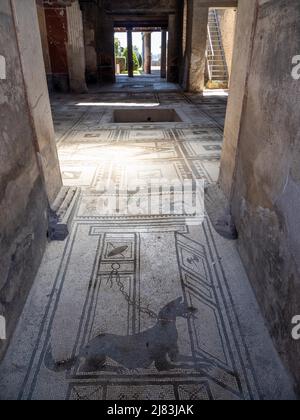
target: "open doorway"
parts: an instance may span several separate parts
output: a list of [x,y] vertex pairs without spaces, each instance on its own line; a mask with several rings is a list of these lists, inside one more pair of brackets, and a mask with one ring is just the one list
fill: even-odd
[[[133,29],[130,38],[128,38],[128,33],[125,28],[116,28],[114,35],[115,66],[116,78],[120,80],[130,76],[137,77],[143,77],[148,79],[159,78],[166,79],[167,75],[167,51],[168,35],[167,30],[159,28],[147,28]],[[129,49],[128,39],[132,39],[132,57],[133,75],[130,74],[130,65],[128,53]]]
[[[129,76],[129,71],[128,48],[128,39],[126,31],[116,30],[114,37],[115,61],[116,77],[125,76]],[[142,32],[133,32],[132,36],[133,52],[132,51],[133,59],[133,76],[140,76],[143,72],[143,47]]]

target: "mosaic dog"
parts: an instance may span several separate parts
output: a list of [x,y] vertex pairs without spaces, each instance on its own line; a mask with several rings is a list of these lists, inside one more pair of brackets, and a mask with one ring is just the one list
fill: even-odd
[[83,364],[80,369],[83,372],[93,372],[98,371],[104,368],[108,357],[116,362],[124,368],[129,369],[145,369],[150,368],[153,363],[158,371],[167,371],[175,368],[177,366],[169,362],[176,362],[179,356],[178,343],[178,333],[176,322],[178,317],[188,319],[194,316],[196,310],[187,306],[181,297],[167,304],[159,313],[157,321],[155,326],[145,331],[135,335],[127,336],[122,336],[107,334],[102,334],[91,340],[85,348],[83,348],[79,355],[73,359],[65,362],[54,363],[50,349],[46,356],[45,363],[48,368],[52,370],[68,370],[80,360],[84,360]]

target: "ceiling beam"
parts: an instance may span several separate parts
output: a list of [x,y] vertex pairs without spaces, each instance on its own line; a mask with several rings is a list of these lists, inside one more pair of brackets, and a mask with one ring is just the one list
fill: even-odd
[[238,5],[238,0],[195,0],[200,3],[200,6],[207,7],[215,8],[232,7],[236,8]]

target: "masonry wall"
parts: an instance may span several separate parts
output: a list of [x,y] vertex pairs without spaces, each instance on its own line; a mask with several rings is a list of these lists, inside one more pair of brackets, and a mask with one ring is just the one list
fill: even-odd
[[230,8],[226,9],[218,9],[218,12],[220,24],[220,29],[222,37],[222,40],[225,56],[229,77],[231,74],[233,51],[235,34],[236,24],[236,19],[237,13],[236,9]]
[[237,27],[234,44],[231,80],[224,133],[224,137],[220,173],[220,180],[221,186],[227,197],[230,198],[231,194],[233,179],[235,172],[238,146],[244,102],[246,95],[246,85],[248,78],[252,49],[252,41],[256,25],[256,15],[257,11],[256,2],[251,2],[242,0],[239,4],[237,18]]
[[48,91],[42,52],[41,38],[39,32],[39,24],[35,0],[25,0],[23,1],[13,0],[15,18],[16,22],[19,53],[21,58],[21,64],[28,103],[36,141],[37,154],[42,171],[49,203],[52,204],[57,196],[62,186],[62,181],[58,159],[52,115]]
[[[8,339],[12,333],[41,260],[46,242],[48,201],[37,156],[38,149],[32,117],[29,111],[29,107],[20,57],[15,24],[16,14],[15,2],[8,0],[0,0],[0,54],[6,58],[6,78],[0,80],[0,118],[1,122],[0,141],[0,304],[0,314],[5,316],[7,323]],[[9,340],[0,342],[0,357],[2,356]],[[28,10],[35,11],[33,1],[26,0]]]
[[209,10],[208,7],[204,7],[196,0],[187,0],[184,11],[184,21],[185,43],[182,76],[182,85],[185,90],[195,92],[203,92],[205,85],[206,54],[207,36],[208,14]]
[[[300,381],[300,343],[291,339],[291,319],[300,312],[300,135],[299,124],[300,102],[300,82],[293,79],[291,75],[293,56],[299,54],[300,36],[300,9],[298,0],[258,0],[254,2],[247,0],[240,0],[239,4],[240,12],[237,47],[242,55],[235,54],[233,68],[230,112],[236,113],[236,121],[227,116],[225,144],[220,182],[231,201],[232,212],[239,234],[239,249],[269,327],[272,336],[280,354],[299,385]],[[240,85],[238,90],[236,77],[240,77]],[[245,42],[243,51],[241,42]]]

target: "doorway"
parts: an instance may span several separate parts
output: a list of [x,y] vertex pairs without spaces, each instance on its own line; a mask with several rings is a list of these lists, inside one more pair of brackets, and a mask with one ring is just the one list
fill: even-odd
[[[117,81],[123,80],[127,78],[137,77],[149,79],[167,79],[167,53],[168,33],[166,29],[158,28],[150,28],[130,29],[130,38],[128,35],[128,29],[124,28],[115,28],[114,39],[115,62],[116,76]],[[129,54],[131,50],[128,40],[132,40],[132,62],[131,64]]]

